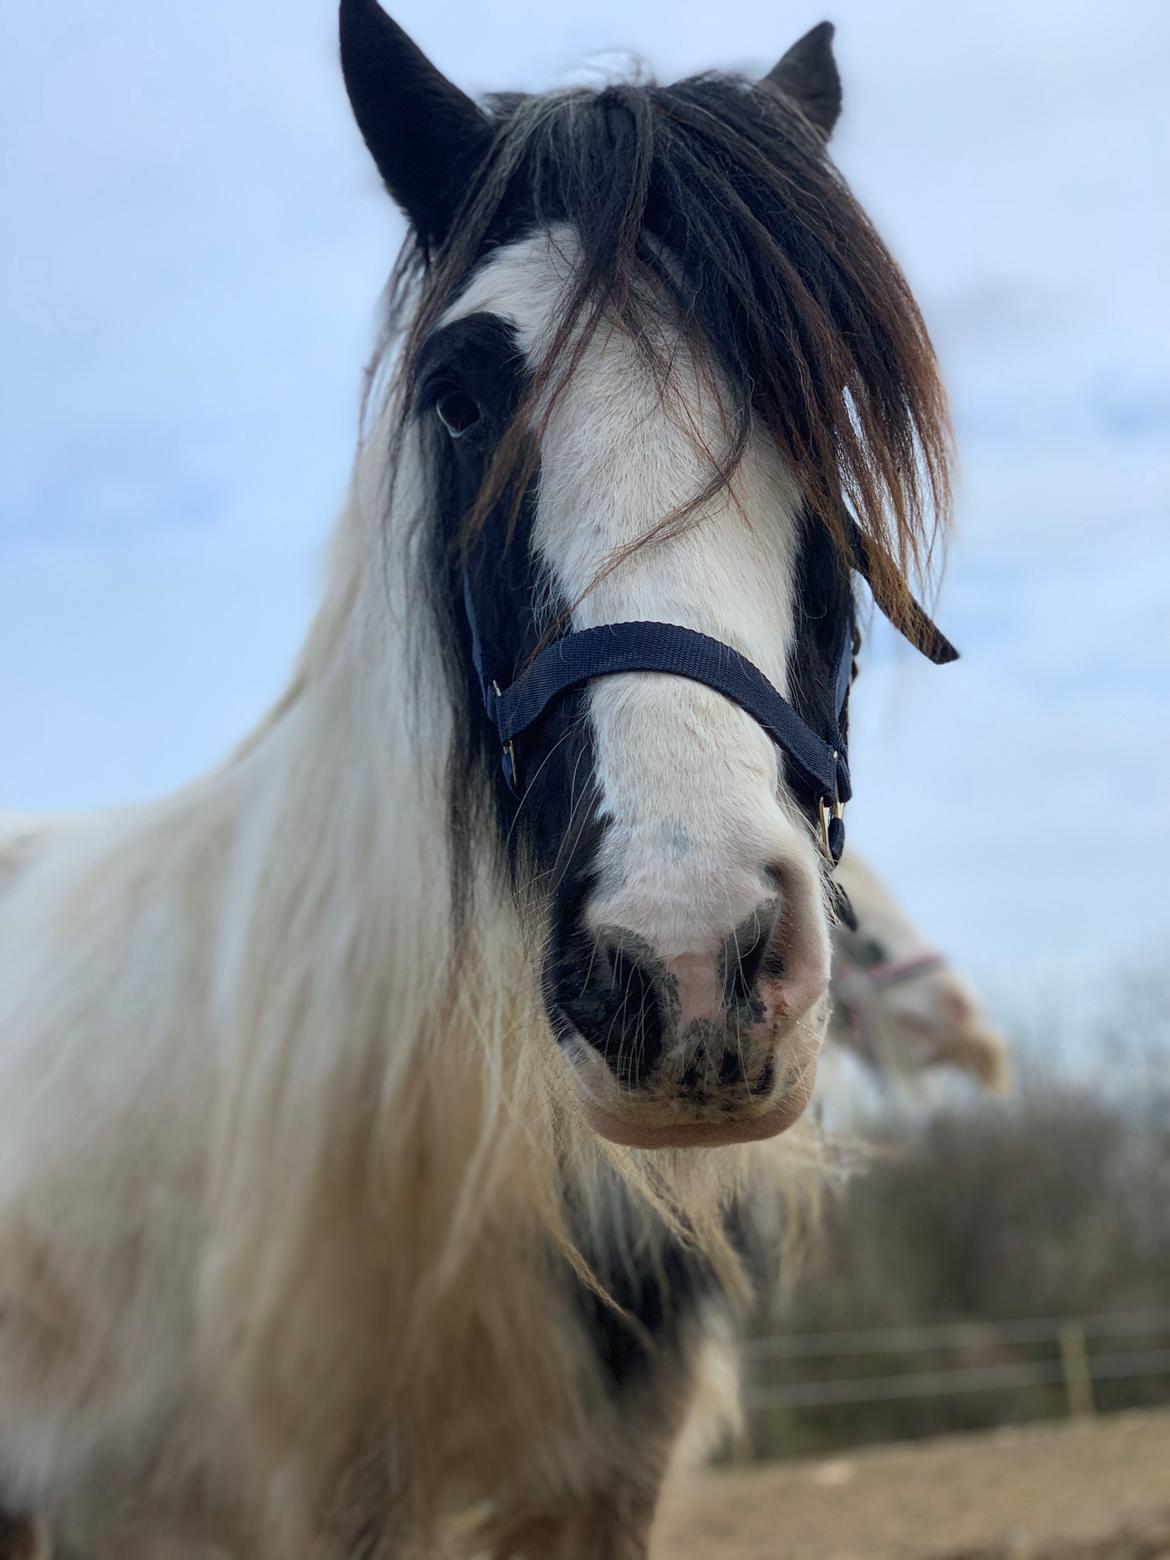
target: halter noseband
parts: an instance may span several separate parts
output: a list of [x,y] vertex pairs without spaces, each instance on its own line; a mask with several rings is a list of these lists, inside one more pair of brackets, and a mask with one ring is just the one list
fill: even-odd
[[[843,618],[833,677],[834,703],[832,727],[828,741],[819,737],[754,664],[730,646],[687,627],[654,621],[608,624],[566,634],[541,649],[511,683],[503,687],[486,661],[478,629],[470,572],[464,571],[463,591],[475,669],[481,685],[485,707],[501,741],[503,773],[514,795],[522,794],[515,745],[560,694],[601,677],[632,672],[652,672],[678,676],[704,685],[731,701],[753,718],[811,785],[816,795],[822,847],[834,866],[841,858],[845,836],[843,810],[852,793],[842,721],[851,682],[854,650],[854,616],[851,599]],[[912,601],[909,624],[902,630],[909,642],[937,665],[953,661],[959,654],[917,603]],[[854,546],[853,568],[870,584],[864,544],[855,521],[851,523]]]

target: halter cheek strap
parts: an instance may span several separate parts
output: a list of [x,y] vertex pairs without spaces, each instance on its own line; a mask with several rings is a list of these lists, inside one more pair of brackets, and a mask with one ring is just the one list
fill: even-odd
[[[833,678],[834,700],[832,727],[826,739],[813,730],[756,666],[730,646],[689,628],[661,622],[628,622],[604,625],[564,635],[542,649],[506,687],[487,663],[478,628],[471,576],[465,571],[463,589],[474,663],[488,715],[496,728],[503,752],[502,765],[506,781],[516,796],[521,792],[515,740],[530,730],[559,695],[599,678],[625,673],[648,672],[677,676],[705,685],[737,705],[759,724],[816,793],[822,845],[833,864],[840,860],[845,840],[843,810],[852,793],[842,723],[852,675],[854,631],[852,606],[843,617]],[[936,665],[956,659],[958,654],[915,601],[906,635]],[[854,568],[869,582],[865,548],[855,526]]]

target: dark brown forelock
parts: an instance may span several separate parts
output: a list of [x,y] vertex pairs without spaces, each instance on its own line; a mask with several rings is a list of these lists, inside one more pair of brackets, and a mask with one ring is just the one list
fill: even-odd
[[652,311],[679,327],[722,391],[729,436],[725,452],[711,454],[711,479],[683,510],[664,517],[643,542],[674,532],[731,479],[746,447],[753,412],[768,429],[807,501],[846,558],[852,556],[841,501],[851,506],[861,525],[875,591],[895,622],[907,622],[908,580],[928,575],[938,527],[948,519],[950,432],[935,356],[920,313],[900,270],[829,159],[817,133],[776,94],[733,77],[701,76],[666,88],[643,83],[488,101],[498,132],[488,164],[466,198],[447,245],[431,257],[408,244],[391,287],[391,329],[408,320],[406,363],[492,247],[559,222],[571,226],[582,251],[546,361],[535,368],[531,395],[501,443],[469,525],[473,530],[506,490],[521,493],[539,458],[539,441],[528,437],[537,403],[545,419],[580,362],[597,325],[622,329],[638,344],[661,387],[669,385],[671,366],[661,329],[647,329]]

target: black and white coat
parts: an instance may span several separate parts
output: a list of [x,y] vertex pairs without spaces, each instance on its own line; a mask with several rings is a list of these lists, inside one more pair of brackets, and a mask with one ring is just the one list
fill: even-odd
[[[854,498],[871,479],[911,531],[917,457],[942,458],[929,348],[900,276],[822,154],[840,99],[825,26],[814,30],[759,88],[724,80],[497,102],[490,118],[450,86],[369,0],[345,0],[342,56],[359,126],[416,233],[400,290],[408,328],[356,460],[322,604],[286,696],[223,767],[174,796],[140,810],[60,823],[10,823],[0,850],[0,1488],[6,1508],[36,1516],[63,1553],[105,1557],[490,1555],[643,1556],[661,1480],[706,1373],[821,1173],[815,1142],[800,1126],[826,1021],[831,919],[809,802],[755,722],[703,685],[628,673],[574,692],[549,715],[519,803],[506,792],[474,681],[459,585],[465,561],[487,572],[483,634],[515,666],[556,628],[652,617],[699,629],[748,655],[814,726],[828,710],[826,631],[850,587],[824,499],[853,467]],[[468,540],[465,525],[520,414],[528,462],[518,494],[503,483]],[[610,285],[595,315],[565,303],[601,267]],[[788,293],[765,285],[737,254],[790,273]],[[459,226],[482,222],[461,263]],[[633,248],[608,256],[607,224]],[[881,446],[867,480],[862,440]],[[729,180],[723,206],[702,180]]]

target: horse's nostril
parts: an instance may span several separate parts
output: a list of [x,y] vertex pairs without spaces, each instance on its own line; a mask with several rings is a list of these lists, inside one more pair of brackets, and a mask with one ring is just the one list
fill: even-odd
[[557,1008],[576,1032],[605,1059],[620,1081],[633,1087],[645,1081],[658,1065],[663,1049],[663,1013],[660,971],[654,958],[634,939],[616,934],[602,935],[574,959],[565,960],[552,983]]
[[731,1008],[750,1001],[760,973],[774,974],[774,966],[780,954],[774,946],[774,934],[778,913],[778,900],[773,900],[760,908],[736,929],[725,942],[723,951],[724,993],[726,1004]]

